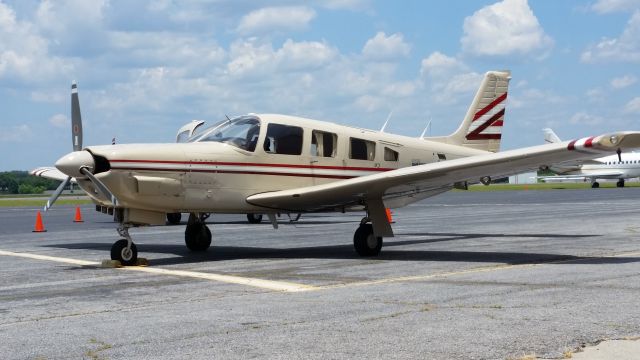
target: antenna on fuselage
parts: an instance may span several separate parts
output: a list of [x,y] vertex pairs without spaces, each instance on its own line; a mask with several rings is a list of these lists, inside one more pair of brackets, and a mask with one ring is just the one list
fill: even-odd
[[229,115],[225,114],[226,119],[229,121],[231,121],[231,119],[227,116]]
[[393,111],[390,111],[386,120],[384,124],[380,130],[381,133],[384,133],[385,130],[392,115]]
[[422,133],[419,138],[421,140],[423,140],[425,135],[430,127],[431,125],[431,118],[430,118],[427,125],[424,129]]

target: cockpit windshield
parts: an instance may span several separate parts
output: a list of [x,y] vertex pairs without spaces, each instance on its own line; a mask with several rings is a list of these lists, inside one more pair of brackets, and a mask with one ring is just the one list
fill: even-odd
[[260,130],[260,122],[258,118],[251,116],[245,116],[232,119],[215,124],[203,130],[188,140],[190,142],[220,142],[232,145],[244,150],[253,152],[255,150]]

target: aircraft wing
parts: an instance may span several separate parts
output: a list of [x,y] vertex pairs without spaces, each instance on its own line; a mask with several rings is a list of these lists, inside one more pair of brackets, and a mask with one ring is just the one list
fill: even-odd
[[[620,132],[577,140],[543,145],[495,153],[491,153],[441,162],[402,168],[377,174],[337,181],[332,183],[294,189],[255,194],[248,197],[246,201],[253,205],[290,212],[319,211],[365,204],[379,208],[382,200],[386,206],[398,202],[401,206],[446,191],[459,182],[475,182],[484,177],[498,178],[541,168],[558,162],[596,158],[608,153],[614,153],[618,148],[625,149],[640,147],[640,132]],[[400,203],[393,199],[404,198]]]
[[[36,176],[42,177],[54,180],[63,181],[67,178],[67,175],[63,173],[54,167],[41,167],[34,169],[29,172],[31,175]],[[71,183],[76,183],[75,177],[71,179]]]

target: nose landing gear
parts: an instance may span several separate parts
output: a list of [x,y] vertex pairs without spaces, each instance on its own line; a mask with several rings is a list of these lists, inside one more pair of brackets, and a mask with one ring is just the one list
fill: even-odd
[[124,238],[115,242],[112,246],[111,251],[111,259],[119,261],[123,265],[127,266],[136,265],[138,259],[137,254],[137,247],[133,242],[129,234],[128,229],[132,226],[129,224],[122,224],[117,228],[118,234]]

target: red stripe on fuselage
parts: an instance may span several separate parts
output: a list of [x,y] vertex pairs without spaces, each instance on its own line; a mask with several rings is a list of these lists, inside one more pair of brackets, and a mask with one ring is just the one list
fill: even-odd
[[123,162],[134,163],[165,164],[196,165],[202,165],[243,166],[268,167],[291,168],[318,169],[337,170],[364,171],[377,171],[384,172],[382,171],[396,170],[393,168],[360,167],[332,166],[320,166],[308,165],[286,164],[260,163],[221,162],[204,162],[190,161],[186,162],[182,161],[156,160],[131,160],[115,159],[108,162],[113,163]]
[[474,121],[476,120],[491,110],[498,104],[505,100],[507,98],[507,94],[506,92],[500,96],[493,101],[475,114],[473,119]]
[[277,176],[298,177],[328,178],[331,179],[348,179],[356,177],[358,176],[327,175],[315,174],[303,174],[289,173],[269,172],[247,171],[214,170],[201,170],[193,169],[195,170],[177,169],[153,168],[141,168],[119,167],[112,167],[113,170],[138,171],[146,171],[169,172],[178,172],[182,173],[187,172],[208,173],[227,174],[238,174],[261,175]]
[[572,141],[568,144],[568,145],[567,149],[570,150],[575,150],[575,144],[577,141],[578,140],[574,140]]

